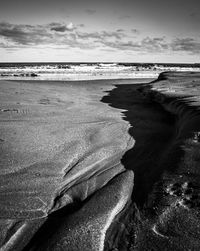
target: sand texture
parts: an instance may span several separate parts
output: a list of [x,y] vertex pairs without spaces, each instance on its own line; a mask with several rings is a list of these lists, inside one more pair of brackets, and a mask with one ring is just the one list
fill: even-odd
[[134,176],[132,170],[127,170],[117,176],[103,188],[94,194],[90,200],[86,202],[82,208],[69,217],[63,218],[53,235],[48,239],[48,237],[44,243],[44,241],[34,246],[34,244],[31,250],[60,250],[83,251],[81,250],[89,251],[104,250],[104,246],[105,236],[108,229],[115,218],[124,208],[130,199],[132,192],[134,182],[133,181]]
[[106,80],[84,81],[0,81],[0,166],[0,250],[21,250],[25,251],[36,250],[116,250],[200,250],[200,183],[199,179],[200,149],[200,115],[199,111],[200,89],[200,73],[167,72],[161,74],[157,80]]
[[132,200],[137,206],[130,206],[134,211],[134,216],[130,218],[126,227],[125,234],[118,238],[117,243],[115,240],[106,250],[151,250],[200,250],[200,240],[199,236],[200,232],[200,182],[199,177],[200,173],[199,169],[200,161],[200,115],[199,111],[200,89],[200,74],[192,72],[188,73],[171,72],[161,73],[158,79],[149,84],[143,85],[116,85],[116,88],[110,91],[108,96],[104,96],[102,101],[118,109],[125,109],[124,113],[124,119],[130,123],[129,134],[135,139],[135,143],[134,147],[128,150],[122,158],[122,163],[126,169],[131,169],[134,173],[134,187],[132,196]]
[[[174,133],[165,155],[162,159],[160,165],[163,169],[158,180],[154,184],[151,192],[145,206],[141,212],[141,221],[147,221],[138,232],[138,237],[135,243],[135,250],[148,250],[152,248],[155,250],[199,250],[200,248],[200,192],[200,181],[199,177],[200,173],[199,167],[200,163],[200,114],[199,110],[200,100],[200,73],[178,73],[167,72],[161,74],[158,79],[149,86],[144,87],[142,91],[147,98],[154,101],[162,106],[168,112],[174,116]],[[151,214],[149,208],[152,210]]]
[[[51,82],[39,81],[0,81],[0,145],[1,149],[0,188],[0,207],[1,229],[0,243],[3,250],[21,250],[30,240],[38,229],[53,212],[59,212],[63,208],[69,212],[83,201],[105,185],[117,175],[124,172],[125,168],[121,163],[121,158],[126,151],[134,145],[134,140],[128,133],[129,123],[123,120],[121,112],[113,109],[100,101],[105,92],[113,88],[116,81]],[[133,182],[126,186],[131,187]]]

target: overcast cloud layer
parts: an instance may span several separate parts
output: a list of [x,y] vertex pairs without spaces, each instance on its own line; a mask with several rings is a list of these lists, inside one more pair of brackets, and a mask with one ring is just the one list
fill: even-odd
[[94,1],[90,2],[78,2],[70,3],[66,1],[37,1],[26,3],[29,1],[21,1],[15,2],[8,0],[1,3],[0,16],[0,45],[1,61],[102,61],[145,62],[199,62],[200,54],[200,22],[199,3],[194,1],[192,2],[181,1],[165,2],[153,0],[151,3],[143,1],[103,2],[97,5]]

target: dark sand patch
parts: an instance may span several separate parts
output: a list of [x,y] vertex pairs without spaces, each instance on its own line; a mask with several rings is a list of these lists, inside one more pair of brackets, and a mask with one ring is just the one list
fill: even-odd
[[144,204],[151,190],[154,183],[160,176],[166,167],[160,168],[161,162],[166,151],[174,136],[175,120],[174,116],[163,109],[161,105],[145,97],[141,91],[142,85],[133,85],[116,85],[116,88],[110,91],[108,96],[105,96],[102,101],[107,103],[111,106],[116,108],[126,110],[123,112],[124,116],[124,120],[128,120],[131,125],[129,129],[129,134],[134,138],[136,142],[133,148],[126,152],[122,159],[122,162],[126,168],[134,171],[135,175],[135,181],[133,197],[138,206]]

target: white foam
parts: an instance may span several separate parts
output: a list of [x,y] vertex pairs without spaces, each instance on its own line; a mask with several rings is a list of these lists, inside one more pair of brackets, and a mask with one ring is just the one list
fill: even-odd
[[[167,66],[157,65],[151,66],[139,65],[141,66],[133,65],[125,65],[114,63],[109,64],[107,63],[98,63],[88,64],[86,63],[84,64],[36,64],[29,66],[28,65],[2,66],[0,68],[0,79],[25,79],[54,80],[78,80],[99,79],[136,78],[157,78],[160,73],[164,71],[200,71],[200,68],[196,67],[189,67]],[[38,77],[27,76],[34,72]]]

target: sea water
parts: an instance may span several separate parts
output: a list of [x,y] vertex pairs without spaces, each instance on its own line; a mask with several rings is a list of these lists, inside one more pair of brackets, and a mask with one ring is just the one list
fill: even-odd
[[100,79],[115,79],[138,78],[157,78],[160,73],[164,71],[200,71],[200,65],[196,64],[165,64],[143,63],[82,63],[84,62],[76,63],[53,63],[0,63],[0,79],[4,79],[11,80],[15,79],[20,80],[24,79],[29,80],[29,79],[42,80],[77,80]]

